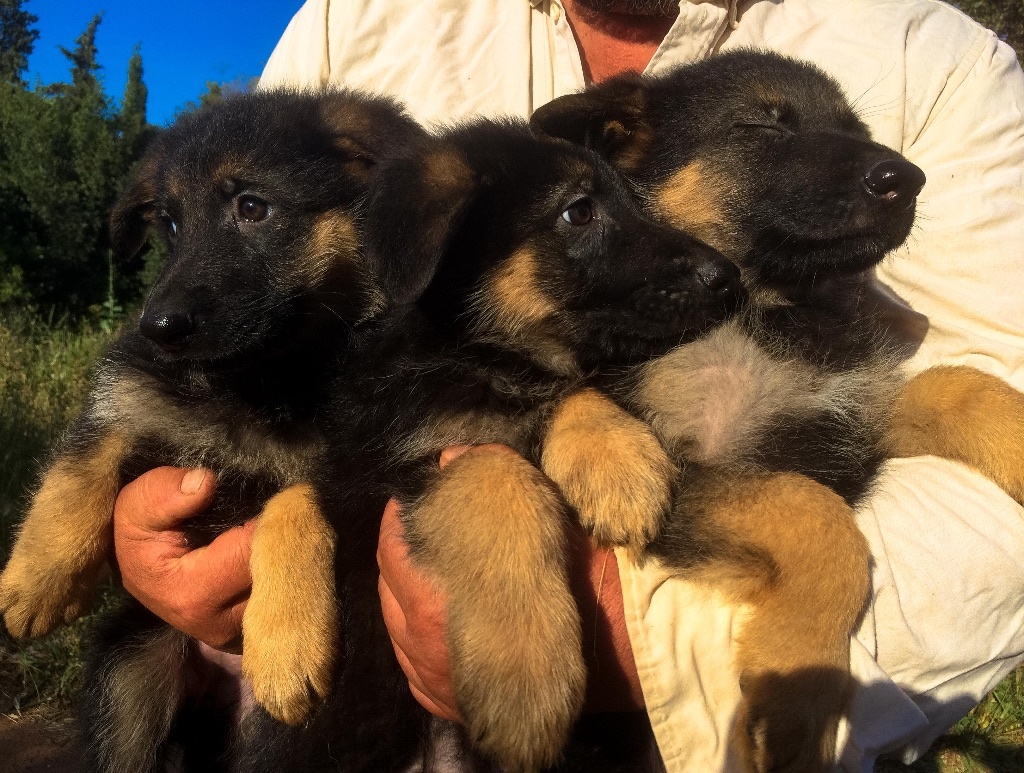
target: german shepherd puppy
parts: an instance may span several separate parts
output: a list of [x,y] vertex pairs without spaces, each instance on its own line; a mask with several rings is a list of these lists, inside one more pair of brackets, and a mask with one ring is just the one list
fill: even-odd
[[[0,583],[0,604],[8,630],[19,636],[40,635],[86,611],[102,566],[112,559],[111,517],[116,494],[125,482],[141,472],[163,464],[210,467],[219,475],[214,508],[192,528],[191,538],[202,541],[258,512],[260,518],[252,540],[252,592],[244,617],[243,671],[260,703],[281,722],[299,723],[332,683],[339,626],[334,581],[335,538],[310,482],[326,446],[314,419],[354,333],[382,310],[383,296],[362,256],[359,212],[380,161],[424,132],[391,101],[349,93],[272,91],[239,96],[183,117],[152,143],[110,216],[112,244],[125,255],[137,253],[150,231],[167,244],[168,258],[138,320],[116,339],[97,367],[85,410],[66,435],[45,472]],[[193,644],[131,602],[103,633],[85,696],[91,764],[105,773],[137,773],[164,769],[159,758],[184,692],[184,663]]]
[[[903,383],[895,364],[920,337],[896,336],[873,284],[872,268],[909,236],[925,174],[898,154],[874,142],[835,82],[814,66],[775,54],[740,50],[654,77],[624,76],[544,106],[531,119],[537,131],[594,148],[626,174],[652,215],[713,245],[740,267],[751,301],[740,322],[724,325],[705,337],[641,368],[628,403],[649,420],[683,471],[676,510],[651,550],[684,574],[726,587],[755,608],[738,641],[738,667],[747,710],[737,723],[737,740],[753,770],[820,772],[832,761],[836,723],[849,694],[848,642],[869,588],[868,554],[848,509],[865,494],[883,458],[934,454],[968,463],[994,479],[1020,502],[1024,496],[1023,397],[1000,380],[971,368],[938,367]],[[565,472],[549,470],[557,483]]]
[[[568,513],[560,495],[536,468],[554,406],[598,368],[631,365],[693,338],[737,311],[742,299],[738,270],[708,246],[644,217],[618,176],[596,154],[568,143],[537,141],[524,123],[483,122],[456,128],[424,142],[380,171],[367,211],[365,243],[393,309],[359,347],[358,376],[335,383],[329,410],[330,471],[318,487],[318,499],[344,523],[363,497],[383,494],[401,499],[412,556],[437,577],[450,598],[449,623],[454,685],[472,743],[510,771],[533,771],[555,763],[582,704],[585,680],[578,613],[568,585],[564,530]],[[620,410],[619,442],[640,474],[668,461],[649,428]],[[438,453],[455,443],[503,443],[521,455],[475,448],[438,471]],[[661,510],[668,508],[668,493],[662,490]]]

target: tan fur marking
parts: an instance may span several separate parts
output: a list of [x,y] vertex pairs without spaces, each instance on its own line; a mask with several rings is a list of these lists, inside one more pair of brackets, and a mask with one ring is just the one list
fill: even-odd
[[64,456],[57,459],[47,472],[22,525],[10,559],[0,579],[0,605],[8,630],[18,637],[43,635],[58,625],[75,619],[85,612],[90,604],[97,579],[111,553],[113,505],[118,491],[120,466],[129,447],[128,438],[114,431],[101,439],[92,453],[83,457]]
[[250,563],[253,580],[252,592],[243,618],[243,674],[251,682],[255,698],[275,718],[288,724],[298,724],[306,718],[316,699],[326,697],[330,689],[337,649],[338,614],[334,588],[335,534],[325,521],[316,501],[312,486],[298,483],[279,493],[268,502],[260,516],[253,536]]
[[629,545],[637,554],[657,536],[671,503],[672,482],[676,474],[675,468],[649,426],[635,418],[595,390],[588,389],[569,397],[558,407],[545,438],[541,465],[544,471],[559,487],[564,497],[576,509],[582,523],[602,545]]
[[746,478],[730,477],[700,493],[702,516],[713,533],[723,534],[735,544],[749,546],[771,557],[776,571],[767,576],[762,565],[714,561],[697,570],[696,577],[751,605],[751,613],[737,640],[737,663],[744,695],[744,709],[736,727],[737,737],[758,770],[818,773],[825,771],[833,758],[836,726],[850,693],[849,638],[865,604],[869,589],[869,552],[849,507],[835,492],[796,473]]
[[484,336],[491,334],[502,340],[515,342],[531,353],[538,362],[560,373],[571,374],[578,370],[575,356],[568,347],[545,329],[559,311],[556,305],[542,290],[537,280],[538,270],[536,254],[528,247],[518,250],[491,272],[475,301],[479,320],[479,333]]
[[424,155],[422,160],[423,168],[424,182],[438,190],[448,193],[463,192],[471,190],[475,183],[475,178],[472,170],[458,153],[450,149],[443,149]]
[[245,163],[244,159],[238,156],[234,157],[223,157],[219,160],[213,174],[208,178],[218,186],[223,186],[233,181],[237,181],[248,176],[248,170],[252,166]]
[[449,637],[454,685],[459,705],[475,743],[514,771],[534,771],[554,762],[582,705],[585,682],[578,613],[567,583],[564,506],[545,476],[520,457],[503,450],[472,449],[448,465],[425,496],[409,512],[407,522],[415,559],[425,563],[449,595]]
[[735,238],[726,225],[730,220],[724,209],[733,187],[733,182],[701,161],[694,161],[678,170],[665,182],[651,191],[651,203],[656,214],[668,223],[688,233],[714,247],[728,256],[734,252]]
[[132,642],[122,649],[115,664],[99,676],[107,683],[106,695],[110,703],[102,707],[103,720],[99,728],[97,743],[102,770],[106,773],[135,773],[152,770],[156,762],[156,753],[167,738],[184,692],[184,663],[187,655],[188,641],[184,634],[168,627],[158,631],[150,638],[141,642]]
[[332,100],[326,104],[324,111],[324,124],[341,138],[339,142],[347,143],[342,147],[351,147],[355,141],[344,135],[365,136],[373,131],[372,118],[356,101],[344,99],[340,97],[336,100]]
[[895,457],[932,455],[960,461],[974,468],[994,481],[1019,503],[1024,504],[1024,411],[1024,395],[999,378],[970,367],[958,366],[938,366],[925,371],[910,380],[899,395],[887,440],[888,451]]
[[610,132],[624,138],[624,144],[614,152],[612,160],[616,167],[627,173],[639,170],[647,160],[647,155],[654,138],[653,130],[646,124],[637,124],[630,130],[617,121],[610,121],[605,128],[605,132]]
[[354,222],[349,214],[340,212],[328,212],[318,218],[310,234],[305,253],[297,270],[297,279],[303,286],[313,289],[323,286],[328,277],[335,272],[353,268],[359,264],[360,249],[359,240]]
[[537,261],[535,256],[529,249],[522,249],[503,262],[490,278],[490,286],[495,302],[495,324],[513,335],[525,328],[543,321],[555,313],[556,309],[554,303],[543,293],[537,281]]

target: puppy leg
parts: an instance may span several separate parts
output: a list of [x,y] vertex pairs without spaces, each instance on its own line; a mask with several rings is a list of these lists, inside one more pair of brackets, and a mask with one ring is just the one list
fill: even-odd
[[128,438],[110,431],[85,452],[65,454],[57,459],[46,473],[21,528],[10,558],[0,578],[0,607],[8,630],[15,636],[39,636],[83,614],[90,604],[98,575],[112,552],[112,513],[120,481],[119,471],[129,446]]
[[185,661],[190,643],[185,635],[158,622],[154,627],[129,635],[102,654],[104,661],[90,673],[83,697],[87,735],[85,739],[89,768],[104,773],[156,773],[165,769],[161,756],[185,691]]
[[794,473],[731,481],[710,494],[705,513],[711,527],[738,549],[735,556],[761,555],[769,560],[749,563],[713,560],[703,571],[705,579],[753,606],[737,640],[737,658],[745,709],[736,726],[736,739],[752,770],[762,773],[813,773],[826,770],[832,762],[837,724],[852,688],[849,672],[849,638],[865,604],[869,589],[869,556],[865,541],[856,527],[849,506],[832,490]]
[[676,472],[668,456],[650,428],[593,389],[586,389],[567,398],[557,409],[544,441],[542,469],[559,487],[564,497],[578,512],[581,522],[599,543],[606,545],[628,545],[638,553],[657,536],[671,504],[672,485]]
[[1024,505],[1024,395],[1000,379],[970,367],[938,366],[922,372],[907,383],[898,396],[892,421],[887,436],[887,449],[892,457],[934,455],[963,462],[989,477],[1020,503]]
[[565,507],[548,480],[531,465],[514,453],[473,448],[448,465],[421,498],[405,511],[412,556],[438,578],[449,597],[449,641],[456,694],[472,740],[511,771],[534,771],[554,763],[582,706],[585,683],[578,612],[568,588],[565,537]]
[[334,585],[335,534],[322,515],[311,485],[298,483],[275,495],[267,504],[259,517],[253,537],[250,564],[253,580],[252,592],[243,618],[243,674],[252,684],[255,699],[275,718],[288,724],[298,724],[304,720],[318,698],[325,698],[329,692],[338,645],[337,639],[339,624]]

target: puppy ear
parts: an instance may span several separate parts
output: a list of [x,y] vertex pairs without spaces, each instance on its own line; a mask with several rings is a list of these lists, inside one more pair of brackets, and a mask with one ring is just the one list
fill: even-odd
[[157,190],[156,179],[159,167],[157,151],[155,148],[144,156],[130,176],[127,184],[113,206],[109,221],[109,232],[110,242],[117,256],[122,260],[129,260],[139,252],[145,243],[148,230],[155,217],[155,201]]
[[457,149],[440,141],[421,143],[416,152],[388,162],[382,170],[373,189],[366,216],[366,243],[370,259],[389,298],[397,304],[412,303],[420,297],[431,281],[448,246],[457,232],[479,188],[479,176]]
[[624,76],[609,81],[580,93],[563,96],[544,105],[534,112],[530,120],[531,128],[537,136],[564,140],[589,148],[620,168],[629,168],[638,163],[650,142],[651,132],[646,116],[645,90],[641,79],[636,76]]
[[384,160],[426,136],[426,131],[407,114],[398,103],[388,98],[373,96],[346,91],[326,91],[321,98],[322,120],[333,136],[333,147],[338,153],[345,171],[361,182],[367,183],[376,175],[379,166]]

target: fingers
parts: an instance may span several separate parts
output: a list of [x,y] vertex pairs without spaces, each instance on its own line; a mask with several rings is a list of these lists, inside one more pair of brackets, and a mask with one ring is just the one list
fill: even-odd
[[197,549],[189,548],[182,529],[187,520],[203,513],[211,502],[215,486],[215,475],[209,471],[163,467],[149,471],[125,487],[115,504],[114,523],[115,554],[125,589],[156,615],[174,627],[212,647],[223,650],[237,650],[241,634],[241,621],[251,586],[248,563],[254,521],[222,533],[208,545]]
[[201,469],[186,469],[170,467],[161,467],[149,471],[127,485],[122,490],[115,505],[115,519],[119,516],[128,523],[144,531],[161,532],[178,526],[184,521],[200,513],[209,506],[214,492],[216,477],[212,471]]
[[397,502],[390,500],[382,519],[377,556],[380,573],[378,585],[383,616],[399,663],[408,680],[412,694],[423,707],[437,716],[454,721],[461,721],[454,694],[447,640],[447,598],[427,575],[422,573],[412,562],[405,539]]

